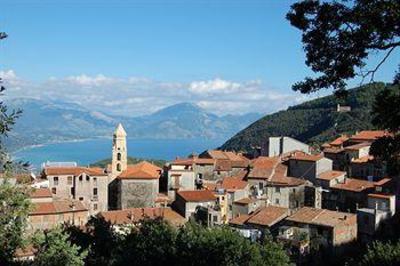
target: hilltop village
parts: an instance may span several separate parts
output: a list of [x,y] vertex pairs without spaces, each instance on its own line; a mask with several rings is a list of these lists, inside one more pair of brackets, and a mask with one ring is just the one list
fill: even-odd
[[[128,165],[127,134],[120,123],[113,134],[112,147],[112,163],[105,168],[86,167],[65,163],[45,163],[39,177],[30,179],[33,189],[30,195],[33,207],[29,215],[29,231],[53,228],[60,224],[67,223],[83,227],[91,216],[102,217],[118,230],[135,225],[144,218],[162,218],[176,226],[180,226],[191,220],[210,227],[228,225],[253,241],[261,238],[267,229],[274,239],[282,243],[295,261],[301,261],[310,251],[313,239],[319,238],[318,244],[339,254],[346,244],[358,240],[368,242],[377,230],[396,213],[396,192],[384,164],[369,155],[370,144],[378,138],[390,134],[384,131],[362,131],[352,135],[339,137],[331,142],[323,144],[320,152],[316,152],[308,145],[287,136],[269,137],[263,146],[257,149],[251,155],[219,150],[208,150],[198,155],[194,154],[186,158],[177,158],[161,168],[149,162],[145,161],[132,165]],[[20,258],[29,257],[30,253],[22,253]]]

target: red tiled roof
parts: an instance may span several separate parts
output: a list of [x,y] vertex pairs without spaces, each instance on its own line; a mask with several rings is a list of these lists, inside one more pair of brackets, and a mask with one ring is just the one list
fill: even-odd
[[104,170],[104,169],[96,167],[89,167],[91,168],[83,167],[46,167],[44,170],[44,174],[52,176],[57,175],[69,175],[78,176],[82,174],[82,173],[86,173],[87,175],[98,176],[107,176],[107,175]]
[[374,188],[375,186],[374,182],[367,181],[365,180],[349,178],[346,178],[344,183],[340,183],[333,186],[332,188],[340,190],[344,190],[356,192],[360,192],[365,190]]
[[327,180],[331,180],[341,176],[346,175],[346,172],[340,171],[330,170],[332,171],[327,171],[322,173],[317,177],[318,179]]
[[324,209],[319,209],[308,207],[303,207],[292,215],[286,218],[287,221],[296,222],[306,224],[320,225],[330,227],[335,227],[342,224],[345,225],[356,225],[356,216],[355,214],[332,211]]
[[330,142],[329,145],[334,146],[339,146],[343,144],[343,143],[349,139],[349,137],[345,135],[343,135]]
[[250,217],[251,216],[246,214],[242,214],[230,220],[229,223],[233,225],[241,225],[245,224],[245,223]]
[[98,214],[111,224],[119,225],[123,225],[136,223],[146,218],[153,219],[158,218],[162,218],[169,222],[173,225],[178,226],[185,224],[185,219],[180,215],[171,209],[169,208],[131,208],[129,209],[119,210],[102,212]]
[[83,203],[79,201],[61,200],[56,200],[52,202],[46,202],[34,203],[32,204],[33,206],[32,210],[29,215],[44,215],[55,214],[73,212],[78,212],[87,211],[87,209],[83,204]]
[[128,165],[127,169],[121,173],[118,177],[118,179],[159,179],[161,174],[162,169],[146,161],[143,161],[139,163],[134,165]]
[[275,206],[268,206],[263,208],[262,208],[251,215],[250,216],[246,223],[270,227],[271,226],[282,220],[288,216],[288,210],[289,209]]
[[306,180],[302,179],[279,174],[275,174],[266,182],[269,184],[275,186],[298,186],[306,184]]
[[374,182],[375,186],[381,186],[387,184],[389,182],[391,182],[391,178],[384,178],[378,181]]
[[216,161],[215,170],[218,171],[231,171],[232,169],[232,162],[229,160],[221,159],[217,159]]
[[323,155],[323,154],[314,155],[306,154],[295,154],[294,156],[290,157],[290,160],[294,160],[307,161],[318,161],[325,157]]
[[171,162],[172,165],[188,165],[199,164],[210,165],[214,165],[216,161],[215,159],[201,158],[186,158],[184,159],[177,159]]
[[372,144],[368,143],[362,142],[364,143],[361,143],[345,147],[344,149],[347,150],[353,151],[357,151],[363,148],[368,147]]
[[221,187],[228,191],[233,191],[238,190],[245,189],[248,184],[247,182],[239,178],[233,177],[227,177],[223,179]]
[[395,197],[395,195],[391,194],[384,194],[370,193],[372,194],[368,194],[368,197],[376,198],[387,199],[392,199],[390,198]]
[[191,191],[178,191],[177,194],[187,202],[204,202],[217,200],[213,192],[209,190],[195,190]]
[[247,205],[252,203],[257,202],[257,199],[251,198],[245,198],[238,200],[233,203],[237,204],[242,205]]
[[350,162],[353,163],[360,164],[369,162],[373,160],[374,160],[374,156],[368,155],[369,156],[364,156],[357,159],[354,159]]
[[391,134],[386,131],[382,130],[366,130],[359,132],[359,133],[352,136],[351,137],[350,139],[356,141],[372,141],[376,139],[381,137],[390,135]]
[[51,198],[52,196],[52,194],[49,188],[39,188],[37,189],[33,189],[30,194],[30,197],[33,198]]

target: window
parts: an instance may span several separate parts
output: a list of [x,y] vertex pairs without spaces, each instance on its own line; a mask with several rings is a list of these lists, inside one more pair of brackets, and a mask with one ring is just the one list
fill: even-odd
[[97,196],[98,192],[98,190],[99,189],[95,188],[93,190],[93,195],[96,196]]
[[52,189],[52,193],[55,194],[56,194],[56,188],[54,186]]
[[294,187],[293,189],[293,193],[296,193],[296,189]]
[[279,199],[275,199],[275,204],[278,205],[279,205],[280,201],[279,203]]
[[79,200],[82,201],[85,199],[83,197],[79,197]]
[[217,222],[218,221],[218,217],[217,216],[213,216],[213,222]]
[[57,186],[59,182],[58,183],[59,180],[57,176],[55,176],[53,180],[54,180],[54,185]]
[[73,187],[71,187],[71,195],[74,196],[75,196],[75,188]]
[[275,187],[275,191],[276,193],[280,193],[280,187]]
[[122,158],[121,153],[117,153],[117,160],[120,161],[121,161],[121,156]]
[[93,182],[94,186],[97,186],[97,178],[95,177],[93,177]]
[[82,181],[83,179],[82,175],[79,176],[79,181]]
[[96,210],[98,209],[98,204],[96,202],[93,206],[93,209]]
[[259,184],[259,189],[262,190],[263,188],[263,183],[261,181]]
[[73,176],[68,176],[67,179],[67,183],[68,185],[72,185],[72,180],[73,182],[72,177]]
[[86,181],[90,181],[90,176],[88,175],[86,175]]
[[121,171],[121,166],[118,162],[117,167],[117,171]]

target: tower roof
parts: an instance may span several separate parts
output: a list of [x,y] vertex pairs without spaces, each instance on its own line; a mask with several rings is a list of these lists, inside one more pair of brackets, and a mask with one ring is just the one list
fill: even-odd
[[119,136],[123,136],[124,138],[127,134],[121,123],[119,123],[114,132],[114,135]]

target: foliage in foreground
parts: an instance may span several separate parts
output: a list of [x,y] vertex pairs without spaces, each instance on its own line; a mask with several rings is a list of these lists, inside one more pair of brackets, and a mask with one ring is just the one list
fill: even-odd
[[361,266],[383,266],[400,265],[400,240],[396,243],[389,242],[387,243],[377,242],[373,242],[368,248],[367,252],[363,255],[361,260],[359,264]]
[[56,266],[84,266],[84,259],[87,253],[87,251],[81,252],[79,247],[68,240],[69,236],[67,233],[63,232],[60,228],[57,228],[52,230],[43,232],[39,232],[34,238],[34,248],[37,250],[35,259],[32,266],[45,266],[49,265]]
[[28,214],[30,209],[30,201],[27,194],[27,190],[23,187],[15,186],[6,180],[0,182],[0,248],[0,265],[6,265],[10,264],[17,248],[23,247],[25,243],[24,234],[27,223]]
[[83,246],[87,245],[89,237],[93,244],[89,244],[89,253],[85,261],[87,265],[213,265],[288,265],[289,259],[282,247],[271,240],[266,240],[264,244],[251,242],[228,227],[207,228],[196,224],[188,224],[184,227],[177,229],[160,219],[142,221],[139,227],[133,229],[123,237],[113,231],[110,224],[96,218],[90,222],[94,227],[88,231],[89,236],[81,231],[68,229],[71,234],[71,241],[78,245]]

